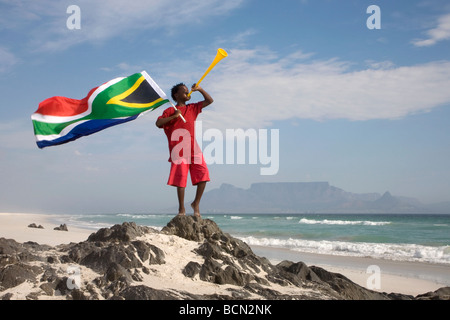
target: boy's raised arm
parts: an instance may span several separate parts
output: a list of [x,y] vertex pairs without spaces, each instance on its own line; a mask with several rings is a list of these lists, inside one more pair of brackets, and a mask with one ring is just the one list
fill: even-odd
[[192,87],[192,91],[198,91],[202,94],[204,98],[203,105],[202,107],[204,108],[214,102],[213,98],[201,87],[200,86],[196,86],[196,84],[195,83]]

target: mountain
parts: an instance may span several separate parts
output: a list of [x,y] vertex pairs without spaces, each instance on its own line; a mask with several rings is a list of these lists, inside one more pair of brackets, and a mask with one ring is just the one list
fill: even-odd
[[305,213],[313,212],[320,213],[432,213],[437,212],[432,207],[424,205],[414,198],[394,196],[388,191],[382,195],[378,193],[364,193],[360,194],[348,192],[336,187],[332,186],[327,182],[279,182],[275,183],[254,183],[247,189],[239,188],[229,184],[222,184],[219,188],[206,192],[203,196],[201,206],[202,212],[209,213]]

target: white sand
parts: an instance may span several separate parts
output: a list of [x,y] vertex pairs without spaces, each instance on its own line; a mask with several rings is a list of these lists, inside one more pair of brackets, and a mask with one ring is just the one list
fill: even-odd
[[[91,230],[77,228],[67,223],[66,224],[69,231],[64,231],[52,230],[60,225],[51,221],[56,216],[39,214],[19,213],[0,213],[0,237],[9,239],[13,239],[20,243],[31,241],[41,244],[45,244],[53,246],[60,244],[66,244],[72,242],[80,242],[86,240],[93,231]],[[44,229],[27,227],[34,222],[37,226],[42,225]]]
[[[252,247],[256,254],[267,257],[274,263],[284,260],[303,261],[309,266],[314,265],[322,267],[328,271],[340,273],[347,277],[354,282],[364,287],[368,286],[367,280],[374,274],[366,272],[369,265],[376,265],[380,267],[380,275],[378,284],[375,280],[369,283],[375,285],[371,289],[382,292],[393,292],[413,295],[413,296],[435,290],[441,287],[450,285],[450,266],[419,263],[399,262],[366,258],[353,258],[301,253],[288,250],[259,247]],[[180,274],[180,268],[190,261],[195,261],[199,259],[191,250],[200,244],[177,237],[159,234],[150,234],[145,236],[151,242],[162,249],[166,255],[166,264],[151,266],[153,272],[148,275],[143,274],[144,283],[154,288],[167,290],[173,289],[191,291],[194,287],[197,294],[230,294],[225,290],[228,286],[221,286],[194,279],[186,278]],[[53,246],[60,244],[85,241],[93,231],[74,227],[66,222],[69,231],[58,231],[52,229],[60,225],[55,223],[55,215],[16,213],[0,213],[0,236],[22,242],[30,241]],[[82,275],[85,281],[99,276],[82,270]],[[42,225],[45,229],[31,228],[27,226],[32,223]],[[273,288],[286,293],[287,288]],[[24,294],[31,288],[23,288]],[[68,267],[61,264],[61,268]],[[57,221],[61,221],[60,215]]]

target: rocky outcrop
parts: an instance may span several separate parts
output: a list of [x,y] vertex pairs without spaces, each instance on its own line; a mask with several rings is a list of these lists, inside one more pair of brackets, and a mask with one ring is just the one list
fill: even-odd
[[[125,300],[181,300],[281,299],[285,300],[300,299],[382,300],[403,299],[449,299],[450,288],[443,288],[437,291],[414,297],[397,293],[382,293],[369,290],[354,283],[342,275],[314,266],[308,266],[302,262],[283,261],[275,265],[265,258],[257,256],[246,243],[225,233],[211,220],[188,216],[176,216],[160,231],[128,222],[108,228],[101,229],[90,235],[86,241],[52,247],[31,242],[19,243],[13,240],[0,238],[0,299],[41,299],[44,295],[59,299],[82,300],[116,299]],[[176,246],[177,242],[180,250],[190,250],[176,253],[190,259],[180,259],[170,265],[175,275],[191,286],[157,284],[154,280],[159,278],[163,284],[170,281],[160,274],[173,258],[168,253],[168,246]],[[195,290],[194,285],[214,286],[214,293],[201,293]],[[25,295],[21,294],[25,285],[29,290]],[[182,246],[176,240],[182,240]]]
[[[329,272],[319,267],[309,267],[301,262],[284,261],[274,266],[265,258],[257,256],[246,243],[225,233],[211,220],[198,218],[190,216],[176,216],[161,232],[203,242],[195,251],[205,259],[202,265],[192,262],[188,263],[183,270],[183,274],[192,277],[198,274],[201,280],[221,284],[232,284],[243,288],[253,293],[258,292],[267,299],[288,298],[276,292],[264,290],[264,286],[269,286],[273,283],[283,286],[293,285],[302,288],[308,288],[322,292],[327,298],[346,299],[390,299],[387,295],[366,289],[354,283],[342,275]],[[307,298],[302,294],[289,296],[289,298]]]

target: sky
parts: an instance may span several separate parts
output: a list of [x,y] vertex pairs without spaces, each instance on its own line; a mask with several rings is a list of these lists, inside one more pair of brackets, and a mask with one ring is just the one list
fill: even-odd
[[[93,88],[109,80],[145,70],[169,97],[172,85],[183,82],[190,86],[198,80],[213,60],[219,47],[225,49],[229,55],[217,64],[200,85],[215,99],[198,117],[197,136],[208,160],[211,179],[206,188],[206,192],[227,183],[244,189],[257,182],[303,182],[326,181],[331,185],[355,193],[389,192],[396,196],[414,197],[426,204],[450,200],[450,3],[446,0],[291,0],[269,1],[246,0],[210,1],[187,0],[81,1],[12,1],[0,0],[0,212],[73,213],[150,213],[176,206],[176,189],[166,185],[169,172],[167,140],[163,131],[154,124],[168,104],[135,120],[59,146],[37,149],[31,119],[41,101],[53,96],[81,99]],[[226,133],[240,130],[253,137],[246,139],[244,164],[233,161]],[[187,180],[186,199],[192,199],[196,190]],[[192,93],[192,102],[202,100],[201,94]],[[271,167],[270,174],[262,174],[262,168]],[[250,146],[256,141],[259,154]],[[268,158],[260,152],[265,145]]]

